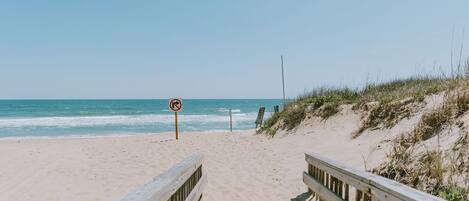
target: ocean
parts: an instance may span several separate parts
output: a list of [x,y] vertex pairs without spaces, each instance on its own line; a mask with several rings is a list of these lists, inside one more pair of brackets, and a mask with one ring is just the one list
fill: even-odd
[[[11,137],[66,137],[71,136],[76,137],[120,135],[133,135],[168,132],[174,131],[174,113],[168,110],[168,100],[157,99],[159,100],[0,100],[0,138]],[[233,109],[233,130],[245,130],[254,128],[259,107],[266,107],[266,117],[270,116],[274,105],[280,105],[282,100],[264,99],[210,99],[206,100],[196,99],[183,100],[183,109],[179,114],[179,124],[181,132],[196,131],[229,131],[229,108]]]

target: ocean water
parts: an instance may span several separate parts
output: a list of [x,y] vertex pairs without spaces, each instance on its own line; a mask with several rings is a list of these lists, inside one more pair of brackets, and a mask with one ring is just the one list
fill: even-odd
[[[174,113],[168,110],[168,100],[0,100],[0,137],[47,137],[126,135],[133,135],[174,131]],[[233,113],[233,124],[234,130],[254,129],[258,109],[262,106],[266,107],[266,116],[269,116],[274,105],[279,105],[281,100],[254,99],[244,100],[237,99],[221,100],[202,100],[183,100],[183,110],[179,113],[180,131],[184,132],[191,131],[229,131],[229,107]]]

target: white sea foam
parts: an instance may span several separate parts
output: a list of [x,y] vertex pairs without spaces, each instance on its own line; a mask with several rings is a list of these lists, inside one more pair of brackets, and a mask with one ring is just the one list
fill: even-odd
[[[142,125],[159,123],[164,124],[174,124],[174,115],[130,115],[126,116],[122,115],[120,116],[86,116],[64,117],[45,117],[23,118],[14,118],[0,119],[0,128],[9,128],[32,127],[68,127],[91,126],[114,125]],[[184,123],[207,124],[221,122],[229,122],[229,116],[211,115],[179,115],[179,121]],[[254,121],[256,117],[256,113],[238,113],[234,115],[233,120],[236,122]]]
[[[218,112],[229,112],[229,109],[227,108],[220,108],[219,107]],[[231,109],[232,113],[239,113],[242,111],[239,109],[232,109],[232,111]]]

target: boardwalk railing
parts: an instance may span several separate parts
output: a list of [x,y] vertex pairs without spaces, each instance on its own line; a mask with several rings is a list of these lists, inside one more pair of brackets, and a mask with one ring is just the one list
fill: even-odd
[[350,200],[361,201],[444,201],[444,200],[426,193],[422,192],[386,178],[363,171],[357,170],[332,160],[320,156],[316,154],[311,153],[304,155],[308,164],[308,172],[304,172],[303,176],[303,180],[312,194],[317,200],[330,201],[346,201]]
[[203,168],[203,156],[198,154],[189,157],[157,177],[153,178],[153,180],[138,188],[124,197],[121,201],[196,201],[201,200],[203,191],[207,181],[207,176],[205,171]]

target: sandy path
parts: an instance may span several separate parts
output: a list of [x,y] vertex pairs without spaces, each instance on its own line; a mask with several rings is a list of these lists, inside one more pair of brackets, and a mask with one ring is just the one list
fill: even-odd
[[347,128],[333,126],[334,134],[327,132],[312,133],[299,130],[297,134],[272,139],[264,136],[254,135],[252,131],[239,133],[184,133],[180,141],[168,140],[174,137],[170,134],[162,134],[142,136],[77,139],[44,139],[0,140],[0,200],[11,201],[53,201],[57,200],[80,201],[109,201],[118,200],[134,188],[141,185],[194,152],[198,152],[206,155],[206,165],[209,181],[204,200],[209,201],[231,200],[236,201],[263,201],[290,200],[306,191],[301,179],[302,171],[306,168],[303,152],[315,151],[358,167],[363,168],[362,155],[366,155],[378,140],[350,140],[349,133],[342,131]]
[[271,150],[266,145],[267,138],[244,134],[208,133],[210,134],[187,134],[179,141],[165,141],[173,136],[167,134],[150,136],[80,139],[19,140],[0,140],[0,200],[10,201],[19,200],[117,200],[132,189],[148,180],[194,152],[203,153],[206,157],[206,167],[209,173],[209,183],[206,196],[207,200],[218,200],[222,198],[226,200],[278,200],[282,195],[279,184],[284,176],[278,164],[279,159],[270,154]]

